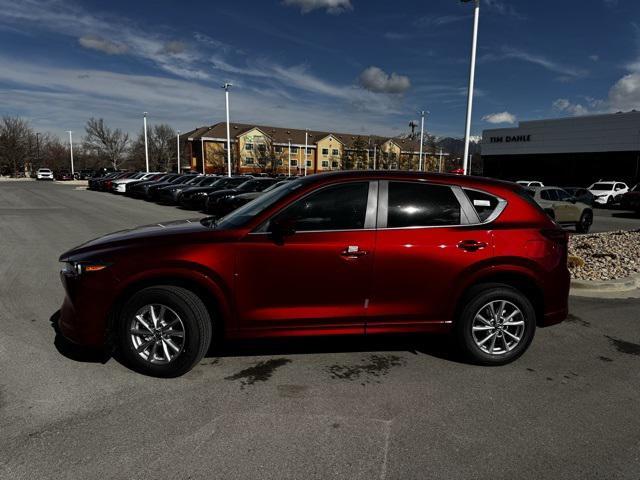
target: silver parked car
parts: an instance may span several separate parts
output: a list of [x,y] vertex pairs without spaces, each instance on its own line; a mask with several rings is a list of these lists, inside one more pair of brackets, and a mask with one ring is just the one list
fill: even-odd
[[526,190],[530,193],[533,198],[545,211],[552,218],[559,224],[563,226],[575,226],[577,233],[588,233],[593,222],[593,210],[589,205],[580,202],[573,196],[561,188],[555,187],[528,187]]

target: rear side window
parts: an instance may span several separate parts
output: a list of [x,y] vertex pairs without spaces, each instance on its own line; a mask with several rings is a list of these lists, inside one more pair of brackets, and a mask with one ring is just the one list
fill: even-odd
[[556,191],[554,190],[544,190],[540,192],[540,195],[541,199],[549,201],[556,201],[558,200],[558,196]]
[[463,189],[474,208],[481,222],[485,222],[490,217],[497,207],[499,203],[499,199],[496,197],[487,193],[474,190]]
[[461,207],[451,188],[447,186],[405,182],[389,182],[388,197],[388,207],[387,228],[459,225],[461,222]]

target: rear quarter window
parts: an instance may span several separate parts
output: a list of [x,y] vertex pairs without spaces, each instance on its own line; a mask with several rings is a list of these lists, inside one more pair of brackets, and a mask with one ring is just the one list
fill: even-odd
[[487,221],[495,211],[501,201],[498,198],[485,192],[467,189],[463,189],[469,200],[473,206],[481,222]]

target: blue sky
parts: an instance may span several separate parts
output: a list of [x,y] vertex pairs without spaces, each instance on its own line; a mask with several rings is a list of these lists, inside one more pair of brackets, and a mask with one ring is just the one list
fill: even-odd
[[[231,97],[232,121],[304,128],[394,135],[406,132],[420,109],[428,110],[427,129],[437,135],[463,135],[473,6],[454,0],[246,0],[201,2],[175,1],[132,2],[122,1],[0,0],[0,114],[23,115],[38,129],[62,135],[66,129],[81,132],[88,117],[103,117],[111,125],[133,132],[140,130],[142,111],[148,111],[151,122],[166,122],[183,131],[224,120],[224,95],[220,85],[227,80],[234,84]],[[483,128],[512,125],[519,120],[640,109],[640,3],[636,0],[482,0],[473,134],[480,134]]]

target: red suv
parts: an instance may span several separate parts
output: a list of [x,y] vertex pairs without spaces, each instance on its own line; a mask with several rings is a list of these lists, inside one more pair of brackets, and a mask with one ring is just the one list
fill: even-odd
[[314,175],[286,183],[217,221],[210,218],[146,226],[107,235],[75,248],[59,257],[65,265],[61,275],[67,294],[61,309],[60,330],[70,340],[89,346],[114,345],[131,368],[155,376],[178,376],[190,370],[205,354],[212,339],[328,335],[362,335],[396,333],[452,332],[472,362],[491,365],[508,363],[523,354],[533,339],[536,327],[559,323],[566,317],[569,286],[567,263],[567,236],[517,184],[463,176],[363,171]]

